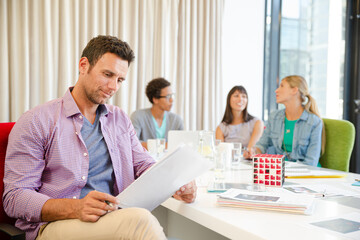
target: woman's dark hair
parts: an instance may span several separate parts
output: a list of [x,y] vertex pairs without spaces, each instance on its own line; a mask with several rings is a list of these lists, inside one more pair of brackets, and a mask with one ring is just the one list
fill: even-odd
[[[226,123],[227,124],[231,124],[231,121],[232,123],[234,117],[233,116],[232,110],[230,104],[230,100],[232,95],[237,91],[241,93],[246,95],[247,99],[248,97],[248,95],[246,90],[243,86],[239,85],[240,86],[234,86],[229,92],[227,96],[227,100],[225,112],[223,117],[222,122]],[[248,102],[247,104],[243,111],[243,118],[244,122],[247,122],[253,119],[254,117],[247,112],[247,110]]]
[[163,78],[155,78],[148,83],[146,87],[146,95],[151,103],[153,104],[153,98],[159,98],[162,89],[167,87],[170,86],[170,82],[166,80]]

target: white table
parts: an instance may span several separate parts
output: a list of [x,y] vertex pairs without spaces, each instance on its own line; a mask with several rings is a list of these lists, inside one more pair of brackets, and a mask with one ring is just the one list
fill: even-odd
[[[285,239],[342,239],[342,238],[318,227],[310,227],[309,223],[324,220],[324,218],[335,217],[354,212],[360,212],[360,208],[354,208],[342,205],[335,202],[322,199],[316,199],[314,211],[312,215],[301,215],[272,211],[249,209],[225,207],[221,207],[216,204],[216,193],[208,193],[205,186],[199,186],[197,200],[191,204],[186,204],[171,198],[166,201],[152,212],[158,219],[168,237],[173,237],[184,240],[201,239],[211,240],[232,239],[272,239],[276,240]],[[304,184],[323,183],[344,188],[356,190],[360,196],[360,187],[350,187],[351,183],[353,183],[355,178],[360,178],[359,174],[348,173],[345,178],[286,179],[285,182]],[[238,170],[227,173],[227,179],[237,179],[237,181],[245,183],[251,183],[251,170]]]

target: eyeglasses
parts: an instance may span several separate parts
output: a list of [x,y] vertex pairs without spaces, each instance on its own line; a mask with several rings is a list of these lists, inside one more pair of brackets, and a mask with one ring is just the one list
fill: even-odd
[[165,96],[160,96],[157,98],[166,98],[169,102],[170,99],[174,99],[175,93],[170,93],[172,94],[169,94]]

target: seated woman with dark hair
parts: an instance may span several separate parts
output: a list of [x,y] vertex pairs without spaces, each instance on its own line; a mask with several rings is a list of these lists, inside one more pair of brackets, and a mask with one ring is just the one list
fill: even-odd
[[170,86],[170,82],[169,82],[163,78],[156,78],[149,82],[146,88],[146,94],[149,100],[152,104],[152,107],[147,109],[141,109],[134,112],[130,117],[138,138],[143,146],[147,149],[147,139],[165,138],[167,142],[168,134],[168,130],[183,130],[183,122],[181,118],[177,115],[170,112],[174,98],[174,94]]
[[247,112],[248,100],[248,96],[246,90],[243,86],[235,86],[229,91],[227,98],[227,102],[225,112],[222,121],[216,130],[216,138],[224,142],[240,142],[243,147],[250,147],[254,146],[261,136],[263,131],[264,126],[262,121],[258,118],[254,117]]

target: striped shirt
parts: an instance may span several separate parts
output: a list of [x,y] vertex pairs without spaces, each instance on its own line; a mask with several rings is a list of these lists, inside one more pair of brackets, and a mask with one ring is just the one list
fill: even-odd
[[[56,99],[32,109],[23,114],[14,126],[10,134],[5,163],[3,204],[5,211],[10,217],[17,218],[16,226],[26,232],[26,239],[35,239],[40,226],[47,222],[41,222],[41,210],[44,204],[48,199],[71,198],[78,199],[81,191],[87,181],[89,166],[89,154],[80,133],[84,121],[84,117],[78,108],[71,94],[69,89],[62,98]],[[104,105],[108,113],[100,117],[101,129],[109,151],[114,170],[115,179],[113,190],[115,195],[121,192],[155,162],[140,144],[130,120],[126,114],[116,106]]]

